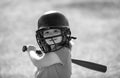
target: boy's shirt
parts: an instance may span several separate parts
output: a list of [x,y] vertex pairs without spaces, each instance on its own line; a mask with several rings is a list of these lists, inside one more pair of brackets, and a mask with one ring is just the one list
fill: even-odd
[[[40,71],[37,75],[37,78],[70,78],[71,74],[71,57],[70,50],[67,48],[63,47],[63,48],[55,52],[50,52],[52,53],[45,54],[44,58],[43,58],[39,60],[35,60],[37,59],[33,58],[30,56],[33,63],[38,69],[39,72],[39,68],[41,72]],[[42,68],[44,70],[41,71]]]

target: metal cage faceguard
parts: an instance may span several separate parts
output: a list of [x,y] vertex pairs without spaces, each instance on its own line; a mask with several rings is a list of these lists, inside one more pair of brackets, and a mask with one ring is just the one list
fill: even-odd
[[[40,29],[36,31],[36,39],[38,44],[42,51],[44,51],[46,53],[53,52],[59,49],[65,45],[65,44],[69,43],[69,42],[71,39],[71,32],[69,28],[67,27],[47,27]],[[46,38],[43,37],[43,31],[45,30],[49,30],[50,29],[60,29],[61,30],[61,34],[56,36],[50,37],[49,38],[57,37],[58,36],[62,36],[62,41],[59,43],[53,44],[57,47],[58,46],[62,46],[60,48],[53,50],[51,49],[50,45],[48,45],[45,41]]]

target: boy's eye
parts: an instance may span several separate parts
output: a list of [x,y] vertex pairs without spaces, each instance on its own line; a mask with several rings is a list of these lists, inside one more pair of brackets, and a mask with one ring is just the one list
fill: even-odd
[[58,30],[54,30],[54,32],[58,32]]
[[60,33],[60,30],[56,30],[58,29],[54,30],[54,33]]
[[61,34],[61,31],[57,29],[54,29],[50,30],[44,31],[44,33],[43,33],[45,37],[48,36],[56,35]]
[[47,31],[45,32],[43,33],[45,34],[49,34],[49,32]]

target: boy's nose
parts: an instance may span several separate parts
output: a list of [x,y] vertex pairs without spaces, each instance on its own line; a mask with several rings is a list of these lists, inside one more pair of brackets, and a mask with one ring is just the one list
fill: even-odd
[[50,41],[53,41],[54,40],[55,42],[56,38],[51,38]]
[[54,32],[50,32],[49,36],[50,35],[51,36],[55,36],[55,33]]

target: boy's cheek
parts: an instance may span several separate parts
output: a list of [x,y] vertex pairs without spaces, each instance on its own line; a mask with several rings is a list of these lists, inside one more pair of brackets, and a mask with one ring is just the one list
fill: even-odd
[[62,36],[58,37],[58,39],[59,44],[62,40]]

